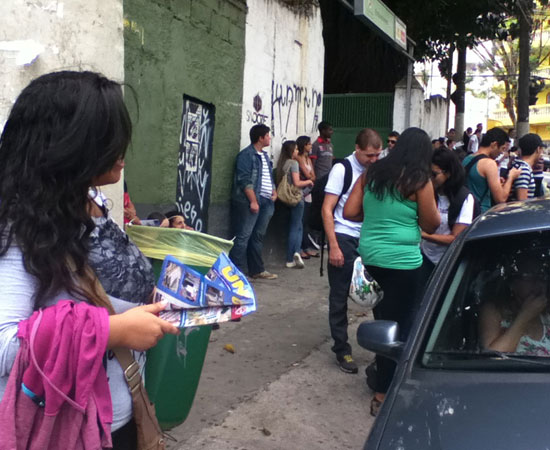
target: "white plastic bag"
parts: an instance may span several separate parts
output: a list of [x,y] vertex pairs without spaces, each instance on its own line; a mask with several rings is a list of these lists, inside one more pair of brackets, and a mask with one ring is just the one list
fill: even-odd
[[366,308],[374,308],[383,297],[383,292],[380,286],[372,277],[363,266],[361,258],[359,257],[354,261],[353,272],[350,286],[349,297],[357,304]]

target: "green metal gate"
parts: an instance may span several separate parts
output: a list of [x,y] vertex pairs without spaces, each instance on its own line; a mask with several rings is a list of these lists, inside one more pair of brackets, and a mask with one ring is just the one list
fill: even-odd
[[333,141],[335,158],[342,158],[352,153],[355,147],[355,139],[358,132],[363,128],[367,127],[375,129],[383,139],[383,148],[387,137],[392,128],[393,110],[393,93],[383,93],[379,94],[332,94],[323,96],[323,120],[328,121],[334,127]]

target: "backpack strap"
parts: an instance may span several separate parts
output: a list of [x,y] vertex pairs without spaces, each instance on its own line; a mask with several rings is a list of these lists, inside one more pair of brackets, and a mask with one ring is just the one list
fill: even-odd
[[468,177],[469,173],[472,168],[478,161],[482,159],[488,158],[490,157],[484,154],[480,154],[472,158],[464,167],[466,178]]
[[[465,176],[466,182],[467,182],[469,175],[470,172],[473,167],[478,161],[482,159],[488,158],[490,157],[484,154],[480,154],[472,158],[464,168],[465,172]],[[479,202],[481,203],[483,199],[487,194],[489,190],[489,186],[487,181],[487,187],[482,196],[480,197]]]

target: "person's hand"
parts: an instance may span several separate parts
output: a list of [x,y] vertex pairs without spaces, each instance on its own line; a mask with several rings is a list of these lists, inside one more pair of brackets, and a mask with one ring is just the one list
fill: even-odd
[[526,320],[530,320],[537,317],[542,314],[547,306],[548,302],[547,296],[541,294],[539,295],[531,295],[525,299],[520,309],[520,313]]
[[521,173],[521,169],[517,168],[511,168],[508,174],[508,178],[512,180],[512,181],[518,178]]
[[109,327],[110,325],[108,348],[124,347],[140,351],[144,351],[156,345],[159,340],[166,334],[179,334],[178,328],[166,321],[159,318],[157,314],[166,308],[166,302],[160,302],[151,304],[135,307],[128,310],[123,313],[113,315],[109,317]]
[[276,201],[278,197],[277,192],[278,191],[274,190],[273,189],[271,199],[274,203]]
[[342,267],[344,264],[344,256],[342,252],[338,246],[332,246],[329,250],[329,264],[330,264],[336,267]]
[[313,187],[314,183],[312,180],[307,180],[308,182],[308,186],[309,186]]
[[259,205],[257,201],[255,201],[250,203],[250,212],[253,214],[257,214],[259,211]]

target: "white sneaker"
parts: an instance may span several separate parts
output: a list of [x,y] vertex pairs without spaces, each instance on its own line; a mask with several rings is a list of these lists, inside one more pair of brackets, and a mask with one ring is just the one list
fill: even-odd
[[320,246],[312,235],[308,233],[308,238],[313,246],[318,250],[320,250]]
[[294,262],[286,262],[286,268],[296,268],[296,263]]
[[293,257],[296,268],[300,268],[301,269],[305,267],[303,260],[301,256],[297,251],[296,253],[294,253]]

